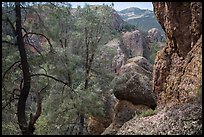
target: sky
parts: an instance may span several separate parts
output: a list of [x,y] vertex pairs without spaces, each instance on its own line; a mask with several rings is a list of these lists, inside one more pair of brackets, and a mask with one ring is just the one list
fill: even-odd
[[[113,2],[114,4],[114,8],[117,12],[118,11],[131,7],[136,7],[142,9],[148,9],[153,11],[153,6],[151,2]],[[78,4],[79,5],[82,7],[83,7],[85,3],[89,4],[90,5],[102,5],[103,3],[106,4],[111,5],[112,2],[68,2],[73,6],[71,7],[76,8]]]

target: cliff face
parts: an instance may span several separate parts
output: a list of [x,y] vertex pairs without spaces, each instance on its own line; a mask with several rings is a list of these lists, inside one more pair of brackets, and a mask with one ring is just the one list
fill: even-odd
[[199,39],[202,32],[202,3],[196,2],[181,2],[183,3],[175,2],[153,2],[155,14],[159,22],[163,28],[165,32],[168,39],[168,44],[171,49],[175,49],[179,56],[185,57],[187,54],[192,48],[192,47],[197,41]]
[[198,93],[198,89],[202,84],[202,3],[198,2],[181,2],[183,3],[175,2],[153,2],[154,10],[155,14],[161,25],[165,31],[167,39],[167,46],[158,52],[155,62],[153,73],[153,91],[156,95],[158,104],[164,104],[172,102],[188,102],[197,97]]

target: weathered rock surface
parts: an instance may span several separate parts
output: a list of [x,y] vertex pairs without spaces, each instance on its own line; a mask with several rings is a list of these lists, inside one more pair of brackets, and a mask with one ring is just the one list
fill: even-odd
[[151,89],[152,85],[151,79],[152,80],[151,70],[151,66],[148,66],[149,62],[148,64],[147,60],[142,57],[137,57],[134,59],[130,59],[133,60],[128,62],[131,62],[125,65],[121,68],[121,74],[117,77],[115,78],[113,83],[115,84],[114,89],[113,87],[113,92],[117,99],[122,100],[126,100],[134,104],[135,105],[144,105],[148,106],[153,109],[155,109],[156,105],[156,103]]
[[167,106],[158,112],[156,115],[144,117],[139,117],[135,116],[134,118],[127,122],[118,130],[117,135],[201,135],[202,133],[202,107],[201,103],[183,103],[185,104],[180,104],[171,106]]
[[139,56],[143,56],[143,37],[142,33],[138,30],[136,30],[132,32],[127,32],[123,35],[122,39],[124,46],[125,46],[129,53],[129,57],[131,58],[132,57]]
[[143,56],[145,51],[146,55],[145,57],[148,58],[150,52],[149,49],[147,40],[139,30],[136,30],[132,32],[128,32],[124,33],[121,39],[115,39],[106,44],[107,45],[108,45],[116,50],[116,55],[114,56],[112,64],[113,68],[114,69],[116,74],[119,74],[121,70],[121,67],[126,64],[128,59],[131,58],[133,58],[139,56]]
[[154,42],[158,42],[162,41],[162,35],[160,30],[156,28],[153,28],[149,30],[148,33],[147,37],[149,38],[152,43],[154,40]]
[[127,63],[131,63],[132,62],[136,63],[138,65],[148,71],[153,72],[153,67],[151,63],[149,63],[147,59],[141,56],[137,56],[137,57],[132,58],[127,61]]
[[156,95],[158,104],[164,104],[172,102],[187,102],[191,101],[197,97],[198,93],[198,88],[202,83],[202,28],[202,2],[184,2],[180,3],[176,2],[153,2],[154,8],[155,13],[160,23],[164,29],[166,33],[167,39],[167,47],[163,48],[157,55],[155,62],[153,76],[153,91]]

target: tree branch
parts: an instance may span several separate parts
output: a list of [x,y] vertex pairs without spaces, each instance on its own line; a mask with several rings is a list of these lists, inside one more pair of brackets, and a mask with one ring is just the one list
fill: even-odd
[[5,76],[12,68],[14,66],[18,63],[22,62],[21,61],[17,61],[13,63],[4,73],[2,78],[2,82],[4,80]]
[[54,80],[64,84],[67,85],[68,85],[68,82],[65,82],[54,77],[46,74],[31,74],[31,77],[36,76],[41,76],[48,77]]
[[14,26],[10,19],[7,17],[6,20],[10,25],[14,33],[14,35],[16,35],[16,31]]
[[23,38],[28,35],[31,34],[39,35],[44,37],[44,39],[45,37],[48,42],[49,43],[51,52],[55,51],[54,50],[52,45],[50,41],[44,34],[32,32],[27,32],[23,37]]
[[30,46],[32,47],[40,54],[43,59],[44,59],[43,55],[41,54],[39,50],[34,46],[36,45],[31,44],[28,39],[30,38],[26,37],[25,41],[26,39],[25,44],[31,45]]
[[31,112],[30,117],[29,127],[34,127],[34,125],[37,120],[41,114],[42,110],[42,98],[40,92],[46,88],[47,86],[44,88],[39,92],[38,91],[38,96],[37,109],[36,114],[33,116]]
[[2,43],[6,43],[11,45],[15,45],[14,46],[18,44],[14,43],[4,40],[2,40]]
[[8,101],[10,102],[5,103],[7,104],[3,106],[2,109],[2,110],[6,108],[9,104],[12,104],[10,103],[16,99],[20,99],[18,98],[12,98]]

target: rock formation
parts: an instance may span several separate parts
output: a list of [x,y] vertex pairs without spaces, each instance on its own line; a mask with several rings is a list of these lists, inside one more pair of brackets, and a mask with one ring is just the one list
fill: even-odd
[[151,87],[152,73],[152,66],[144,57],[138,56],[127,60],[127,64],[123,65],[121,68],[121,73],[114,79],[113,84],[113,92],[117,99],[119,99],[119,100],[114,109],[114,116],[111,125],[101,134],[104,135],[116,134],[117,132],[123,124],[134,117],[134,116],[143,112],[150,108],[155,109],[156,105],[156,102],[152,93]]
[[143,56],[143,37],[142,33],[138,30],[136,30],[132,32],[127,32],[123,35],[122,39],[123,43],[126,48],[128,52],[128,56],[129,58],[137,56]]
[[161,50],[157,55],[155,62],[153,78],[153,90],[157,97],[158,104],[165,104],[169,102],[188,102],[193,98],[197,96],[197,89],[202,83],[202,28],[202,3],[192,2],[173,3],[169,2],[159,2],[157,3],[153,3],[155,13],[159,21],[166,33],[168,43],[166,47]]
[[156,96],[157,104],[157,114],[150,116],[138,118],[137,116],[125,123],[123,125],[117,132],[118,135],[134,135],[132,134],[141,135],[202,135],[202,101],[201,97],[202,93],[202,32],[202,2],[153,2],[154,11],[159,21],[166,33],[167,39],[167,45],[158,52],[153,69],[153,91]]
[[155,109],[156,105],[156,103],[152,94],[152,92],[151,87],[152,87],[151,83],[152,77],[151,72],[152,67],[150,63],[143,57],[136,57],[134,58],[129,60],[127,64],[123,66],[122,66],[120,75],[114,79],[114,83],[115,85],[113,91],[117,99],[121,100],[125,100],[129,101],[135,105],[142,105],[140,104],[146,105],[152,108],[153,109]]
[[145,56],[145,58],[149,58],[150,49],[149,49],[148,45],[149,43],[142,33],[138,30],[133,30],[135,31],[123,33],[123,34],[121,39],[114,39],[105,45],[109,45],[109,46],[114,48],[116,52],[116,54],[113,59],[112,66],[115,71],[115,73],[118,75],[120,73],[121,69],[122,66],[126,64],[128,59],[133,58],[139,56]]
[[153,41],[158,42],[162,41],[162,35],[160,30],[156,28],[153,28],[149,30],[148,33],[147,37],[149,38],[152,43]]

